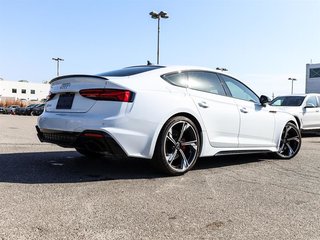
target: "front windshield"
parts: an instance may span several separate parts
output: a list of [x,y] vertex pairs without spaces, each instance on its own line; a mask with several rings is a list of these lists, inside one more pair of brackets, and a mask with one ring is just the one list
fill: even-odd
[[305,98],[305,96],[280,96],[282,97],[277,97],[271,101],[270,105],[275,106],[301,106]]

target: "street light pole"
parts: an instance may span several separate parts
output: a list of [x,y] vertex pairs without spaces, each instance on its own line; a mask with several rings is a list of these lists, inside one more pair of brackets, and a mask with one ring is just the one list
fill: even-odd
[[293,94],[293,82],[298,80],[295,78],[288,78],[289,81],[292,81],[291,86],[291,94]]
[[166,12],[162,11],[161,11],[158,13],[154,11],[150,12],[149,15],[150,15],[152,19],[157,19],[158,26],[157,27],[157,64],[159,65],[160,46],[160,19],[162,18],[166,19],[169,18],[168,14]]
[[59,63],[60,61],[64,61],[64,59],[57,57],[59,58],[53,58],[51,59],[57,62],[57,76],[59,76]]

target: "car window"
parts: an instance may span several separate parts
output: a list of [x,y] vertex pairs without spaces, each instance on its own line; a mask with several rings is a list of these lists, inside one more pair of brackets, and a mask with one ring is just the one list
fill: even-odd
[[188,87],[192,89],[220,95],[226,95],[226,94],[218,77],[216,73],[207,72],[201,71],[191,71],[189,72],[188,73]]
[[221,75],[231,93],[232,97],[239,99],[248,101],[252,101],[256,103],[259,103],[259,97],[250,89],[245,85],[239,81],[233,78],[229,77],[225,75]]
[[174,85],[182,87],[187,87],[187,74],[183,72],[179,72],[181,73],[174,73],[163,75],[162,78],[168,82]]
[[311,96],[307,99],[306,106],[310,106],[317,107],[318,105],[316,96]]
[[270,105],[275,106],[301,106],[305,98],[304,96],[279,96],[281,97],[277,97],[271,101]]

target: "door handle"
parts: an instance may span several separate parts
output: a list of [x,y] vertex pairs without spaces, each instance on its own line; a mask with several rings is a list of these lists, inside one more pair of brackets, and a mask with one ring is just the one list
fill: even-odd
[[248,113],[248,110],[244,107],[239,110],[243,113]]
[[207,103],[203,101],[204,102],[199,102],[198,105],[203,108],[208,108],[209,107]]

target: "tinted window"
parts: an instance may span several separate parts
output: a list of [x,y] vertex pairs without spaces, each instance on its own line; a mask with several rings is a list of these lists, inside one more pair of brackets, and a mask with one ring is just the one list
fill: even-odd
[[151,65],[149,66],[139,66],[129,67],[117,70],[97,74],[97,76],[117,76],[115,77],[129,76],[145,72],[150,71],[156,69],[163,68],[163,66],[159,66]]
[[223,75],[221,75],[231,93],[232,97],[239,99],[248,101],[252,101],[256,103],[258,103],[260,102],[258,96],[250,89],[242,83],[237,80],[227,76]]
[[320,68],[313,68],[311,69],[310,70],[310,78],[320,78]]
[[183,87],[187,87],[187,74],[185,73],[172,73],[174,74],[170,74],[164,75],[161,77],[170,83],[177,86]]
[[318,105],[316,96],[311,96],[307,99],[306,106],[310,106],[317,107]]
[[193,71],[195,72],[188,72],[188,84],[189,88],[196,90],[222,95],[226,95],[221,83],[217,75],[217,74],[209,72]]
[[279,96],[281,97],[276,97],[270,104],[270,105],[275,106],[301,106],[305,98],[304,96]]

